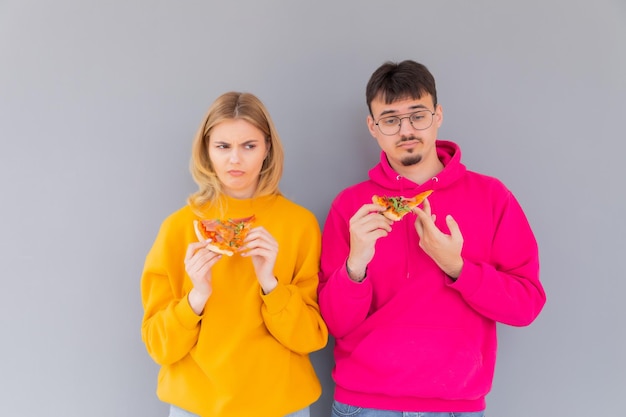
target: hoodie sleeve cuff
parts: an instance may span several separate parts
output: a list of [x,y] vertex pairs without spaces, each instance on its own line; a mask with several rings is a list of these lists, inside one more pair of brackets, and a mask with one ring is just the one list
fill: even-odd
[[277,286],[268,294],[263,294],[263,290],[260,290],[261,297],[265,304],[267,308],[268,313],[275,314],[283,310],[287,305],[292,294],[289,288],[285,285],[283,285],[279,282]]
[[198,316],[192,309],[189,303],[187,294],[174,308],[174,313],[177,319],[181,325],[185,328],[189,330],[193,330],[197,326],[201,319],[202,319],[203,315]]
[[371,282],[367,277],[367,269],[364,279],[360,281],[355,281],[348,276],[347,263],[345,267],[340,269],[337,273],[337,280],[339,291],[345,294],[350,294],[350,298],[359,299],[363,298],[365,299],[369,298],[372,291]]
[[480,279],[481,275],[480,266],[476,265],[476,264],[465,261],[460,276],[455,280],[449,279],[448,285],[466,296],[470,297],[473,294],[478,290],[481,284]]

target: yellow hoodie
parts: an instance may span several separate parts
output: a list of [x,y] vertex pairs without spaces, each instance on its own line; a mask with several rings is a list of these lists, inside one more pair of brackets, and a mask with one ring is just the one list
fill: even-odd
[[262,293],[250,259],[238,255],[222,257],[212,269],[212,293],[201,316],[196,316],[186,298],[193,285],[185,271],[184,258],[188,244],[197,241],[192,221],[198,218],[187,205],[166,218],[146,259],[141,282],[143,310],[142,337],[150,355],[160,366],[157,394],[161,400],[204,417],[226,416],[231,417],[280,417],[312,404],[321,395],[321,386],[309,359],[309,353],[323,348],[327,344],[328,332],[319,312],[317,293],[320,246],[320,230],[317,220],[311,212],[281,196],[267,196],[243,200],[223,198],[223,212],[218,208],[207,209],[206,218],[238,218],[256,215],[254,226],[263,226],[278,242],[279,248],[274,271],[279,284],[268,296]]

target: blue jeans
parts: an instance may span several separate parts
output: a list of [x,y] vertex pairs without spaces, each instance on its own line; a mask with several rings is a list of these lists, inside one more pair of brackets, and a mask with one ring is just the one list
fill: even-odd
[[332,417],[484,417],[485,415],[484,411],[474,412],[407,412],[387,410],[380,410],[353,406],[334,401],[332,405]]
[[[170,410],[169,417],[200,417],[173,405],[170,405]],[[310,411],[309,406],[300,410],[290,414],[286,415],[285,417],[310,417]]]

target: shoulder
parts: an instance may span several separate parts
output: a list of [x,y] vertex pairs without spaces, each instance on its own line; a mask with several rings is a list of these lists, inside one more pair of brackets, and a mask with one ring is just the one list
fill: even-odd
[[481,173],[467,170],[463,180],[467,186],[477,189],[484,191],[482,192],[501,196],[507,196],[511,195],[511,191],[507,187],[499,178]]
[[496,177],[468,170],[463,180],[457,190],[460,188],[464,191],[459,191],[465,198],[467,202],[474,202],[472,204],[477,204],[483,207],[491,207],[496,211],[504,210],[515,198],[512,193],[502,181]]
[[189,206],[185,206],[169,214],[162,222],[160,226],[158,235],[160,239],[167,241],[174,240],[178,240],[188,235],[190,231],[193,231],[193,221],[196,217],[195,215]]
[[162,222],[152,247],[151,253],[158,257],[171,259],[171,257],[182,256],[185,245],[181,246],[181,242],[189,242],[193,240],[195,233],[193,230],[193,211],[188,207],[183,207],[169,214]]
[[283,196],[278,196],[272,205],[270,212],[265,211],[259,220],[269,229],[278,236],[289,236],[294,239],[298,239],[298,236],[314,236],[320,234],[320,227],[317,217],[310,210],[299,204],[294,202]]
[[295,218],[312,220],[316,219],[314,214],[307,208],[293,201],[282,195],[276,197],[274,207],[276,212],[280,213],[282,215],[286,215],[291,218]]
[[164,219],[162,223],[162,227],[171,227],[176,225],[180,223],[191,221],[196,217],[188,205],[183,207],[182,207],[175,211],[171,213]]
[[335,198],[335,202],[342,203],[356,199],[361,199],[365,196],[371,197],[371,195],[376,194],[377,188],[371,180],[367,180],[352,185],[346,188],[339,192]]
[[355,184],[348,187],[339,192],[334,199],[331,206],[331,210],[348,213],[350,216],[363,205],[371,203],[373,195],[382,193],[381,188],[377,186],[370,180],[366,180]]
[[299,204],[287,197],[283,195],[277,195],[276,198],[275,203],[278,207],[292,209],[290,210],[305,211],[309,211],[305,207]]

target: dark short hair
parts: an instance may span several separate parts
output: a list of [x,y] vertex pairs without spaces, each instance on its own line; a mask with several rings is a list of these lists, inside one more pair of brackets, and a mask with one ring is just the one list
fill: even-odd
[[387,105],[402,99],[418,99],[426,94],[430,94],[433,99],[433,104],[437,106],[437,97],[435,80],[432,74],[424,65],[411,60],[406,60],[398,63],[389,61],[380,66],[371,76],[366,88],[366,99],[369,110],[371,114],[371,102],[379,96]]

